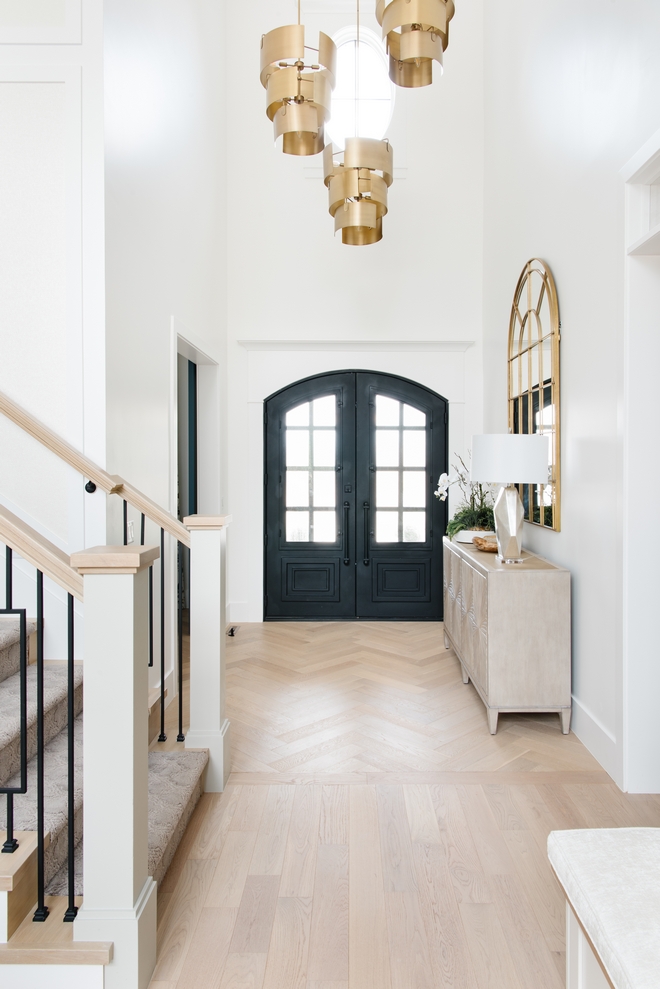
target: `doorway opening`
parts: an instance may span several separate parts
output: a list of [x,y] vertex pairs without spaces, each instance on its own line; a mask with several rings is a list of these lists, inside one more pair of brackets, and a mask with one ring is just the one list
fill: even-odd
[[446,527],[446,504],[432,497],[438,475],[447,469],[448,401],[426,387],[398,376],[368,371],[351,370],[318,375],[290,385],[265,400],[265,431],[265,561],[264,620],[322,619],[442,620],[442,540]]
[[[197,364],[178,353],[177,358],[177,418],[178,428],[177,443],[178,485],[177,512],[179,520],[198,513],[198,419]],[[180,546],[181,593],[184,611],[189,609],[190,564],[190,552],[186,547]]]

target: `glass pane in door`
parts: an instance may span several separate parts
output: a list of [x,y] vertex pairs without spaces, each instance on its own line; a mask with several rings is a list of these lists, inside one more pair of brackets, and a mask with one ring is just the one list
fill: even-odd
[[[375,400],[375,497],[376,519],[375,534],[376,542],[426,542],[426,490],[427,486],[426,459],[427,436],[426,427],[426,414],[413,406],[379,394]],[[406,509],[421,509],[415,513]]]
[[286,542],[335,542],[337,538],[336,489],[336,396],[329,395],[298,405],[285,414],[286,444]]

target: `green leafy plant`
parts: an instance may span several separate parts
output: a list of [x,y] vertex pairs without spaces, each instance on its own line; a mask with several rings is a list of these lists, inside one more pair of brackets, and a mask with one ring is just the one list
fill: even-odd
[[447,499],[449,488],[452,484],[457,483],[463,495],[463,501],[449,521],[447,527],[447,535],[451,538],[464,529],[477,529],[487,531],[493,531],[495,527],[493,509],[493,493],[490,485],[470,481],[469,469],[460,456],[456,455],[459,463],[452,465],[454,473],[453,478],[445,472],[440,476],[435,496],[443,501]]

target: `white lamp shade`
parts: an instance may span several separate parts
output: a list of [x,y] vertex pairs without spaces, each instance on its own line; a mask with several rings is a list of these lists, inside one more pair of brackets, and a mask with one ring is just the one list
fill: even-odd
[[526,483],[535,484],[547,484],[549,479],[549,438],[543,435],[533,434],[486,434],[473,436],[471,466],[470,474],[472,482],[512,484]]

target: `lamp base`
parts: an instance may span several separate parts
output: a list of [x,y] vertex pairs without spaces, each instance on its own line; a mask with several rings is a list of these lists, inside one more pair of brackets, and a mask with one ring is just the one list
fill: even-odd
[[501,488],[494,506],[495,528],[498,547],[498,560],[506,564],[518,564],[523,562],[522,553],[522,537],[524,513],[518,490],[513,484]]

